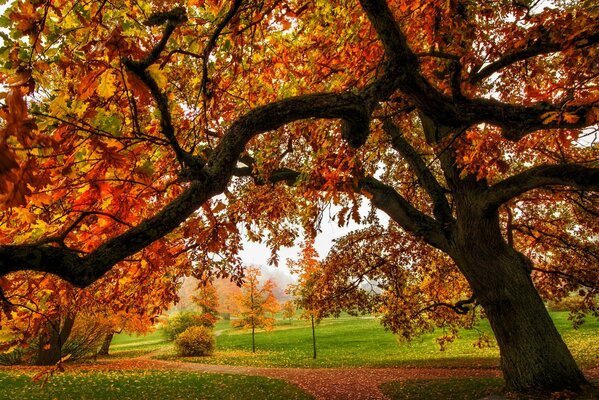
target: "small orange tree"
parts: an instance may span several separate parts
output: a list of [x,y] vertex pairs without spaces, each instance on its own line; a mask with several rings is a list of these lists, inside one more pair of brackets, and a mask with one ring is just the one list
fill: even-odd
[[288,300],[283,304],[282,308],[283,314],[283,318],[291,320],[295,315],[296,309],[293,300]]
[[252,352],[255,352],[255,329],[260,327],[270,331],[275,323],[274,315],[279,309],[279,304],[273,293],[276,284],[270,279],[265,282],[260,286],[259,279],[261,274],[259,269],[254,267],[247,268],[245,279],[242,288],[242,293],[237,298],[240,310],[238,315],[239,319],[233,321],[233,326],[252,330]]
[[333,313],[334,308],[329,306],[327,300],[332,298],[326,290],[320,291],[315,290],[316,285],[320,276],[321,265],[318,259],[318,255],[311,242],[307,242],[303,247],[301,258],[297,261],[291,261],[287,264],[292,273],[300,274],[296,285],[290,285],[288,289],[289,293],[295,296],[295,302],[303,311],[300,317],[304,319],[310,319],[312,331],[313,357],[315,360],[317,355],[316,348],[315,327],[326,314]]
[[200,307],[202,313],[200,317],[203,321],[202,325],[207,326],[214,327],[218,319],[219,298],[215,287],[211,281],[199,281],[196,294],[192,296],[193,302]]

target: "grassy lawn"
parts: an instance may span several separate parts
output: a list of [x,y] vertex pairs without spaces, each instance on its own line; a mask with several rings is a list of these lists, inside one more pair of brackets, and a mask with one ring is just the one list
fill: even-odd
[[[433,399],[456,400],[473,400],[482,398],[486,396],[501,394],[503,384],[503,380],[498,378],[485,379],[481,378],[466,378],[460,379],[420,380],[389,382],[382,385],[381,390],[393,400],[424,400]],[[568,397],[569,399],[586,400],[597,399],[599,395],[599,391],[595,390],[590,390],[576,397]],[[523,400],[528,399],[537,399],[540,397],[523,397],[521,394],[516,397],[511,397],[507,393],[506,398],[515,398]]]
[[164,336],[160,330],[157,330],[146,335],[135,335],[121,334],[115,335],[111,344],[109,353],[113,356],[121,358],[130,358],[150,353],[156,351],[167,350],[172,347],[172,343]]
[[0,370],[0,400],[21,399],[41,400],[64,399],[75,400],[92,399],[96,400],[109,399],[159,399],[163,400],[178,399],[196,399],[201,400],[220,399],[258,399],[305,400],[313,398],[294,386],[277,379],[236,375],[186,373],[174,371],[142,371],[138,372],[124,371],[73,373],[59,374],[50,379],[42,389],[39,382],[32,382],[30,376],[13,372],[7,373]]
[[[378,367],[401,366],[440,367],[498,367],[498,347],[482,349],[474,348],[473,343],[480,333],[475,330],[462,331],[458,340],[449,346],[447,350],[440,352],[434,339],[442,332],[431,333],[418,338],[410,343],[399,343],[395,336],[381,327],[376,318],[344,317],[336,319],[324,319],[316,329],[317,347],[318,356],[316,360],[312,359],[311,330],[307,321],[294,320],[282,322],[271,332],[257,332],[256,337],[257,354],[251,353],[251,336],[248,331],[236,330],[227,327],[223,321],[217,329],[221,331],[217,339],[217,351],[214,356],[208,357],[185,359],[189,361],[218,364],[287,367],[350,367],[363,366]],[[599,365],[599,324],[596,319],[590,318],[579,330],[573,331],[565,313],[552,313],[557,326],[581,367]],[[164,346],[165,353],[160,358],[177,359],[171,347]],[[491,331],[486,321],[477,329],[491,335]]]

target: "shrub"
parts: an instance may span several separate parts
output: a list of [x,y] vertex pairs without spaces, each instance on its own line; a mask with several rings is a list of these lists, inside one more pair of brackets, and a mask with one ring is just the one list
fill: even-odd
[[185,311],[177,313],[169,317],[163,329],[164,333],[169,340],[175,340],[178,336],[189,328],[198,326],[213,327],[216,321],[210,316],[206,319],[205,315],[194,312]]
[[583,297],[576,295],[572,295],[556,300],[552,300],[548,301],[547,305],[550,311],[571,311],[579,309],[581,306],[583,301]]
[[9,352],[4,352],[0,353],[0,365],[9,366],[21,364],[23,362],[24,352],[22,349],[15,349]]
[[206,356],[213,353],[215,346],[215,338],[211,329],[203,326],[194,326],[186,330],[177,337],[175,341],[175,345],[180,355],[185,356]]

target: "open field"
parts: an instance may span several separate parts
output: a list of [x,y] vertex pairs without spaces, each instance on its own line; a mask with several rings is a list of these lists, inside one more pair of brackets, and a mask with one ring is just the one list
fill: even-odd
[[[393,399],[477,399],[490,394],[501,394],[503,379],[482,376],[496,376],[499,361],[497,347],[478,349],[472,345],[480,332],[491,333],[488,324],[483,323],[476,330],[462,331],[458,340],[450,345],[446,351],[440,352],[434,339],[442,332],[433,332],[408,343],[399,343],[395,336],[381,327],[375,317],[346,317],[326,319],[316,328],[318,357],[313,361],[310,323],[302,320],[280,321],[272,332],[258,332],[256,336],[257,354],[251,354],[251,337],[250,332],[231,328],[229,321],[219,321],[215,330],[217,336],[217,352],[211,357],[177,357],[172,346],[159,329],[145,336],[116,335],[109,356],[99,360],[101,364],[88,364],[81,370],[75,367],[51,378],[44,388],[30,379],[37,369],[33,368],[0,370],[0,399],[135,399],[151,397],[166,399],[298,399],[323,398],[329,399],[328,395],[318,397],[313,388],[320,385],[324,391],[342,384],[351,388],[351,383],[372,380],[364,392]],[[553,312],[552,317],[581,367],[588,368],[599,366],[599,323],[592,318],[577,330],[573,330],[565,312]],[[381,377],[386,374],[384,369],[373,370],[368,368],[406,367],[406,377]],[[579,400],[587,400],[599,397],[595,391],[575,398]],[[278,367],[280,372],[264,372],[260,367]],[[165,366],[150,358],[171,360]],[[323,367],[327,370],[310,370]],[[329,397],[339,400],[346,397]]]
[[[409,343],[400,343],[395,336],[381,327],[377,319],[369,317],[343,317],[323,320],[316,329],[317,359],[312,359],[312,340],[309,322],[301,320],[283,321],[270,332],[257,332],[256,337],[257,354],[251,353],[251,334],[247,331],[233,329],[226,325],[226,321],[221,321],[216,329],[220,334],[217,338],[217,352],[211,357],[193,358],[185,360],[205,363],[275,367],[376,367],[481,367],[486,368],[499,366],[499,355],[497,347],[478,349],[472,345],[481,331],[491,335],[491,329],[485,321],[475,330],[465,330],[460,333],[460,338],[441,353],[434,339],[440,335],[440,331],[424,335]],[[553,312],[552,317],[574,356],[582,367],[599,366],[599,322],[591,318],[577,330],[573,330],[565,312]],[[158,358],[178,359],[169,343],[164,341]],[[119,337],[114,346],[112,354],[117,355],[126,349],[121,347],[121,340],[129,340]],[[160,337],[157,331],[151,337],[139,338],[140,350],[147,347],[144,341]]]

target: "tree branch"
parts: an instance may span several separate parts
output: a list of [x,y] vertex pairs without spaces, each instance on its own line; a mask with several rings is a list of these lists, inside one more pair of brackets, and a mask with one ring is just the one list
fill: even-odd
[[200,93],[206,93],[206,88],[208,81],[208,62],[210,55],[213,50],[220,35],[222,31],[235,15],[239,9],[242,3],[242,0],[234,0],[233,4],[227,13],[223,18],[218,24],[215,29],[206,46],[203,53],[202,74],[202,79],[200,85]]
[[[500,58],[484,67],[478,71],[471,74],[467,81],[473,84],[477,83],[485,79],[504,68],[517,62],[525,60],[536,56],[558,52],[566,48],[563,42],[551,41],[551,36],[549,31],[545,31],[541,37],[528,47],[505,54]],[[599,31],[590,29],[575,37],[568,40],[569,43],[574,43],[574,48],[582,48],[594,45],[599,41]]]
[[149,66],[156,62],[176,27],[187,21],[186,11],[183,7],[178,7],[169,12],[154,14],[148,20],[145,24],[152,25],[160,25],[166,21],[166,24],[163,35],[158,44],[153,48],[145,59],[138,61],[124,59],[123,63],[128,70],[137,75],[150,91],[155,101],[161,117],[160,120],[161,131],[174,151],[177,159],[182,165],[187,166],[194,165],[200,161],[195,158],[181,147],[176,137],[171,115],[167,96],[159,87],[157,83],[147,70]]
[[[528,106],[508,104],[493,100],[481,98],[470,99],[462,98],[457,91],[457,96],[451,97],[444,95],[435,89],[420,72],[417,58],[410,48],[406,39],[396,22],[385,0],[359,0],[384,47],[387,60],[387,74],[393,81],[395,86],[411,99],[418,109],[438,124],[448,127],[467,127],[482,123],[488,123],[502,128],[504,137],[511,140],[518,140],[529,133],[540,129],[579,128],[595,124],[598,120],[593,111],[594,104],[549,104],[541,102]],[[456,74],[454,72],[452,87],[457,90]],[[555,118],[547,118],[551,113],[555,113]],[[570,118],[562,118],[566,113]]]
[[482,200],[484,203],[484,209],[488,211],[494,210],[511,199],[520,195],[530,190],[547,186],[570,186],[578,189],[592,191],[599,191],[599,168],[586,167],[578,164],[558,164],[556,165],[541,165],[527,170],[518,174],[505,179],[489,187],[482,195]]
[[446,252],[450,252],[450,246],[443,227],[437,221],[415,208],[392,187],[383,183],[372,177],[361,178],[359,185],[362,193],[366,195],[376,207],[383,211],[388,215],[405,230],[421,238],[426,242],[431,245]]
[[593,283],[584,281],[573,275],[562,271],[545,269],[536,267],[533,267],[532,270],[547,274],[551,274],[559,276],[576,284],[595,290],[599,289],[599,283],[597,282]]
[[418,311],[413,317],[415,317],[424,312],[432,310],[438,307],[446,307],[451,309],[455,312],[460,315],[466,315],[472,309],[466,305],[475,303],[476,299],[474,295],[469,298],[464,300],[461,300],[453,304],[441,302],[434,303]]
[[86,287],[101,277],[117,263],[136,253],[178,227],[182,223],[205,202],[212,197],[224,191],[233,173],[237,163],[248,141],[258,134],[276,129],[285,124],[302,119],[315,118],[349,118],[364,109],[364,100],[361,96],[350,93],[322,93],[295,97],[279,101],[254,109],[238,119],[227,130],[220,143],[210,155],[206,165],[195,169],[192,182],[186,190],[154,216],[145,220],[122,234],[109,240],[84,257],[69,248],[49,246],[45,244],[13,245],[0,245],[0,276],[20,270],[32,270],[52,273],[79,287]]
[[383,127],[385,131],[391,138],[393,148],[399,152],[406,160],[416,175],[433,202],[433,212],[436,219],[444,225],[452,223],[453,219],[450,206],[445,195],[445,189],[441,186],[418,153],[403,136],[401,130],[388,119],[383,122]]

